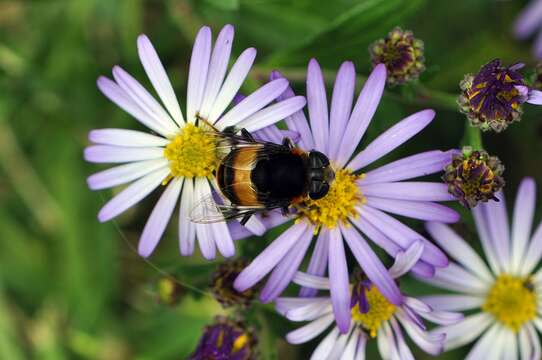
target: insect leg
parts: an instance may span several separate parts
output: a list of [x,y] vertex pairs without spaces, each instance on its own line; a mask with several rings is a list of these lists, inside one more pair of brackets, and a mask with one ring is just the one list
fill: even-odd
[[286,138],[283,138],[282,145],[288,147],[289,149],[293,149],[294,147],[294,145],[292,141],[288,137],[284,137]]
[[241,220],[240,219],[240,224],[244,226],[248,221],[253,214],[253,212],[248,212],[250,213],[245,214]]
[[255,142],[255,140],[251,133],[247,130],[244,128],[242,128],[241,131],[242,136],[247,140],[251,142]]

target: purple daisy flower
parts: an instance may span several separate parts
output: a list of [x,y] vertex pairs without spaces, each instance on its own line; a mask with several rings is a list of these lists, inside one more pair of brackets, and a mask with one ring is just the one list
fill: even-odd
[[534,56],[539,59],[542,59],[542,0],[532,0],[521,12],[518,16],[514,24],[514,35],[520,39],[525,39],[536,33],[537,33],[533,50]]
[[[427,353],[435,355],[442,351],[445,334],[441,333],[429,334],[422,318],[437,324],[446,325],[454,324],[462,319],[462,314],[445,311],[436,311],[419,299],[403,295],[400,304],[391,304],[376,285],[367,280],[357,279],[351,285],[351,296],[349,306],[352,323],[345,333],[335,326],[313,352],[311,359],[364,359],[367,341],[376,338],[380,354],[385,359],[415,359],[405,340],[403,330],[407,333],[414,342]],[[324,332],[334,321],[332,301],[328,295],[304,298],[277,298],[276,303],[277,311],[292,321],[309,321],[309,323],[287,334],[286,339],[293,344],[305,343]],[[390,277],[395,279],[406,273],[419,260],[424,248],[423,244],[419,241],[411,245],[406,252],[398,252],[394,265],[389,270]],[[330,279],[299,272],[293,280],[298,284],[320,290],[329,290],[332,285]]]
[[541,355],[539,338],[536,331],[542,332],[541,302],[542,298],[542,270],[534,270],[539,266],[542,255],[542,222],[532,234],[532,224],[535,210],[536,192],[534,179],[525,178],[520,185],[516,199],[511,228],[509,223],[504,196],[501,191],[497,195],[500,201],[479,204],[472,212],[488,265],[462,238],[446,225],[429,221],[426,226],[428,231],[438,244],[442,246],[455,261],[446,268],[437,270],[434,278],[425,280],[431,284],[458,293],[456,294],[431,296],[422,299],[435,309],[450,311],[468,311],[469,315],[459,323],[434,330],[447,333],[445,349],[453,349],[469,343],[480,337],[466,359],[540,359]]
[[[331,281],[331,297],[336,318],[342,332],[348,331],[350,321],[348,273],[343,238],[348,245],[365,273],[391,303],[398,305],[403,301],[399,289],[367,242],[362,233],[393,257],[421,238],[425,247],[421,257],[412,270],[422,276],[432,276],[435,267],[445,267],[448,262],[444,253],[419,234],[386,213],[392,213],[417,219],[447,222],[456,222],[459,217],[455,211],[433,202],[453,200],[445,184],[425,182],[403,182],[401,181],[441,171],[451,160],[451,152],[431,151],[401,159],[363,174],[362,169],[384,156],[419,132],[431,122],[435,114],[433,110],[423,110],[404,119],[383,133],[358,154],[354,153],[378,106],[386,81],[385,65],[377,65],[366,82],[353,108],[356,71],[352,62],[344,62],[338,71],[329,112],[322,72],[315,59],[309,61],[307,79],[308,123],[302,110],[286,119],[289,128],[300,134],[298,146],[307,151],[315,149],[327,155],[333,166],[336,176],[327,195],[318,201],[308,200],[295,208],[295,223],[268,246],[236,279],[235,286],[238,291],[245,291],[271,272],[271,276],[262,290],[260,298],[263,302],[269,302],[279,296],[293,278],[303,259],[313,237],[317,238],[314,251],[306,272],[322,276],[328,268]],[[295,96],[289,88],[279,99],[284,100]],[[314,289],[301,289],[301,296],[314,294]],[[274,72],[272,79],[280,79],[281,75]]]
[[[263,86],[227,111],[255,60],[256,50],[251,48],[244,50],[227,74],[234,33],[234,28],[227,24],[221,31],[213,48],[210,27],[201,27],[194,44],[189,71],[185,118],[182,113],[172,86],[153,46],[145,34],[139,37],[137,43],[139,56],[146,73],[164,107],[134,78],[117,65],[113,69],[114,81],[102,76],[96,83],[103,94],[151,130],[151,133],[122,129],[102,129],[90,131],[89,138],[94,144],[85,149],[84,156],[87,161],[97,163],[126,163],[97,173],[88,178],[89,187],[93,190],[105,189],[124,184],[131,183],[102,207],[98,215],[99,221],[103,222],[112,219],[140,201],[160,185],[166,186],[143,230],[138,247],[139,254],[146,257],[152,253],[162,236],[180,198],[179,227],[180,251],[182,255],[192,255],[197,238],[202,255],[208,259],[215,258],[216,247],[223,256],[228,257],[234,254],[235,248],[226,223],[204,224],[193,224],[188,219],[188,214],[198,200],[211,194],[210,180],[217,165],[216,142],[207,130],[210,123],[219,130],[232,126],[238,126],[253,131],[266,127],[301,109],[307,101],[300,96],[267,106],[288,87],[287,79],[278,79]],[[252,229],[257,232],[264,229],[255,222]]]

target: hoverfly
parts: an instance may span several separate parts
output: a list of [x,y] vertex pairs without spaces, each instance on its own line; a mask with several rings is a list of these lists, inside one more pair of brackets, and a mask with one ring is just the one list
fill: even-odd
[[219,200],[211,196],[202,200],[191,210],[190,220],[197,223],[209,223],[241,218],[241,224],[245,224],[253,214],[280,208],[285,216],[290,206],[301,202],[308,197],[314,200],[320,199],[328,193],[330,185],[334,178],[334,172],[326,155],[316,150],[307,152],[295,146],[289,138],[284,138],[281,144],[257,140],[245,129],[241,129],[241,135],[236,135],[233,129],[227,129],[222,132],[215,131],[214,134],[217,138],[217,149],[222,153],[220,163],[215,174],[216,182],[215,186],[222,196]]

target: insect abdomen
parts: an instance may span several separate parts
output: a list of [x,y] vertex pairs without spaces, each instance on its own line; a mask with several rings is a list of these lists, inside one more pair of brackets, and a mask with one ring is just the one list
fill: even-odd
[[262,205],[258,199],[256,190],[252,183],[251,177],[252,169],[256,163],[257,154],[259,150],[256,148],[241,148],[232,151],[223,161],[219,167],[217,173],[217,182],[224,195],[233,203],[237,205],[257,207]]

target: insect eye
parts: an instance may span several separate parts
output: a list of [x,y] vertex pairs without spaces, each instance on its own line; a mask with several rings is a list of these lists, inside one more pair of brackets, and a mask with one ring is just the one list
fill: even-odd
[[317,200],[323,198],[328,193],[329,189],[329,184],[328,184],[324,182],[317,181],[313,181],[312,183],[311,181],[311,190],[309,193],[309,197],[313,200]]
[[314,150],[309,153],[309,166],[312,168],[320,168],[327,167],[329,164],[329,160],[326,155],[318,151]]

